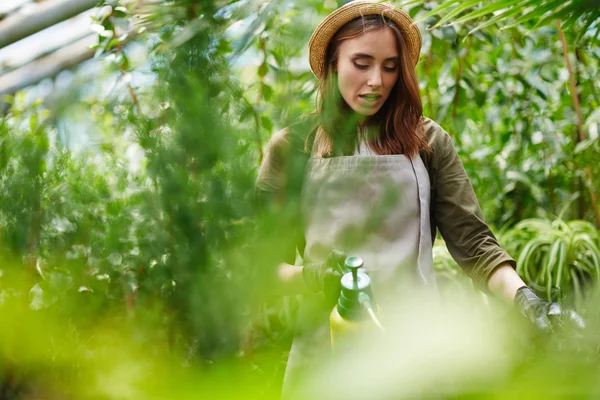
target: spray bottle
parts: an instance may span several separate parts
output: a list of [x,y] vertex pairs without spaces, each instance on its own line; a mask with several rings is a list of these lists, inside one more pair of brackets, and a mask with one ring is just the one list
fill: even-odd
[[345,266],[349,271],[341,277],[341,290],[339,298],[330,315],[330,328],[332,348],[335,350],[336,345],[344,338],[361,334],[370,331],[375,327],[384,332],[384,330],[375,313],[376,306],[371,289],[371,281],[369,275],[358,271],[363,265],[363,260],[357,256],[346,257]]

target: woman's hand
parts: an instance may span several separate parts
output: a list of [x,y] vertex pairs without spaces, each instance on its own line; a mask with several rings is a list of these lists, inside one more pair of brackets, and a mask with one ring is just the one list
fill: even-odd
[[553,327],[553,321],[560,320],[565,320],[569,321],[576,327],[584,329],[585,325],[583,319],[573,310],[565,310],[557,303],[544,300],[537,296],[531,288],[527,286],[523,286],[517,290],[514,300],[515,305],[525,317],[531,321],[536,327],[543,331],[550,331]]
[[542,299],[535,294],[532,289],[527,286],[515,271],[509,264],[502,264],[493,272],[488,282],[488,287],[492,293],[503,299],[507,302],[512,302],[525,317],[541,330],[548,331],[553,328],[553,322],[563,321],[568,321],[575,326],[583,329],[585,325],[583,319],[574,310],[565,310],[557,303],[549,302]]
[[309,263],[304,266],[302,270],[302,275],[307,286],[314,292],[322,291],[326,297],[327,304],[335,304],[339,296],[341,288],[341,278],[345,271],[344,263],[346,256],[342,251],[333,250],[328,256],[324,262],[316,263]]

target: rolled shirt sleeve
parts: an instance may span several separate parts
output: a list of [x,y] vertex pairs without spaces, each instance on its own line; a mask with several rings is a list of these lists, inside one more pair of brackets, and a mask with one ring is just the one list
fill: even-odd
[[288,139],[288,129],[286,128],[274,134],[267,144],[262,162],[258,172],[258,176],[255,185],[259,191],[280,193],[284,190],[286,181],[285,160],[286,154],[289,146]]
[[517,263],[500,245],[488,226],[485,222],[473,188],[450,137],[439,125],[430,120],[426,120],[424,124],[425,132],[429,139],[429,143],[433,151],[429,165],[429,171],[432,190],[431,209],[432,225],[438,228],[452,257],[459,265],[474,281],[479,286],[487,287],[487,282],[495,268],[506,262],[515,269]]
[[[299,176],[304,169],[306,156],[302,156],[302,152],[298,148],[298,139],[294,140],[288,127],[274,134],[267,144],[255,184],[256,193],[263,205],[271,205],[276,204],[284,209],[280,211],[280,217],[278,221],[283,236],[288,235],[293,238],[293,245],[285,251],[284,261],[292,265],[296,257],[296,249],[302,257],[305,245],[303,224],[300,209],[297,205],[301,183],[297,181]],[[303,161],[294,162],[301,156]]]

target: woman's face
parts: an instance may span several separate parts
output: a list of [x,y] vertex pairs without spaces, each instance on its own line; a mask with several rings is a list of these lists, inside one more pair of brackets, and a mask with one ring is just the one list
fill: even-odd
[[398,77],[400,60],[397,48],[396,38],[390,29],[386,28],[367,32],[357,37],[343,41],[340,46],[338,60],[336,64],[338,88],[343,98],[352,110],[362,115],[369,116],[374,115],[382,106],[390,94]]

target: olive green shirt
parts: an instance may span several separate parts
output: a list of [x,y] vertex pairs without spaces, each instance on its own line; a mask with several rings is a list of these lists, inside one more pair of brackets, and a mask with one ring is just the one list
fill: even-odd
[[[474,191],[450,137],[438,124],[427,118],[423,118],[423,128],[432,152],[421,151],[420,155],[428,171],[430,180],[430,214],[431,232],[434,237],[439,230],[451,255],[480,288],[485,289],[487,281],[495,268],[504,263],[509,263],[514,269],[517,263],[499,245],[495,237],[485,222]],[[256,186],[261,191],[273,193],[283,201],[290,186],[298,188],[302,184],[295,184],[289,180],[290,163],[298,166],[302,162],[288,162],[300,153],[302,140],[289,129],[284,129],[273,136],[269,142],[260,168]],[[309,158],[305,153],[304,162]],[[295,195],[300,193],[297,189]]]

